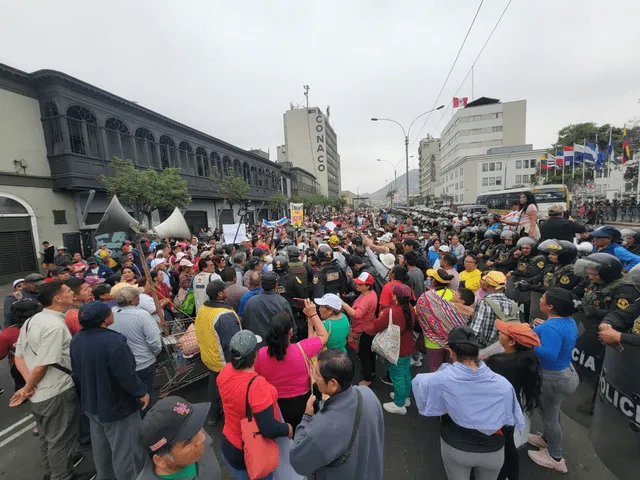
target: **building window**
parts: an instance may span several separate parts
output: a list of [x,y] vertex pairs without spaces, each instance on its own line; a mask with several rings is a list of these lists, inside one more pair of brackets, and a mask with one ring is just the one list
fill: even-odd
[[463,187],[463,181],[460,181],[460,189],[464,188]]
[[464,172],[464,170],[462,166],[460,169],[460,176],[462,176]]
[[494,186],[495,184],[495,177],[489,177],[489,186]]
[[536,161],[535,159],[531,159],[530,162],[530,168],[535,168],[536,166]]
[[196,150],[196,156],[197,172],[198,176],[203,177],[210,177],[209,157],[205,149],[199,146]]
[[502,169],[502,162],[496,162],[496,171],[501,171]]
[[215,175],[222,176],[223,174],[223,168],[221,159],[218,153],[216,152],[212,152],[211,155],[211,159],[213,174]]
[[147,129],[143,127],[139,127],[135,132],[135,139],[137,158],[139,164],[143,166],[150,166],[154,168],[161,168],[156,149],[155,138],[153,134]]
[[230,176],[231,172],[231,160],[228,156],[224,156],[222,161],[223,171],[223,175],[226,176]]
[[105,120],[105,128],[107,140],[107,158],[112,159],[118,157],[124,160],[134,160],[135,156],[133,150],[133,145],[129,129],[125,122],[118,118],[112,117]]
[[65,225],[67,224],[66,215],[66,211],[64,210],[53,210],[54,225]]
[[482,186],[488,186],[488,179],[487,177],[483,177],[482,180]]
[[522,179],[521,175],[516,175],[515,178],[515,184],[517,185],[521,185],[521,179]]
[[463,196],[464,197],[463,193],[462,195],[461,193],[459,197],[460,202],[463,202],[464,200]]
[[193,154],[193,150],[191,146],[188,142],[183,141],[179,145],[179,155],[181,167],[181,171],[184,173],[195,174],[195,159]]
[[455,186],[455,190],[459,190],[459,183],[456,183]]
[[456,169],[455,174],[455,178],[458,178],[458,172]]
[[459,200],[459,195],[456,194],[455,197],[455,201],[458,202]]
[[489,171],[495,171],[495,162],[490,162],[489,165]]
[[68,108],[66,113],[69,132],[70,147],[73,153],[101,158],[102,154],[100,135],[97,119],[91,111],[81,106],[75,105]]
[[487,172],[488,170],[488,163],[483,163],[482,166],[482,172]]
[[502,183],[502,177],[496,177],[496,179],[495,184],[497,185],[501,185]]
[[529,168],[529,161],[530,160],[527,159],[523,160],[523,168],[525,168],[525,169]]
[[64,144],[60,120],[59,111],[57,105],[54,101],[47,101],[43,108],[43,121],[48,152],[51,154],[61,153],[64,148]]
[[502,118],[503,114],[501,113],[503,112],[493,113],[493,118],[498,119],[498,118]]
[[250,169],[248,163],[244,162],[242,166],[242,174],[247,183],[251,184],[250,179]]
[[522,160],[517,160],[516,163],[516,169],[521,169],[522,167]]
[[529,181],[529,176],[528,174],[524,174],[522,177],[523,183],[525,184],[529,183],[530,179]]
[[239,160],[235,159],[233,163],[233,167],[234,175],[239,176],[243,175],[242,174],[242,168],[241,164]]
[[170,168],[176,168],[178,162],[176,154],[176,150],[174,141],[169,137],[165,135],[162,135],[159,140],[159,143],[161,166],[163,169]]
[[501,126],[495,126],[493,127],[492,128],[492,132],[499,132],[503,131],[503,127]]

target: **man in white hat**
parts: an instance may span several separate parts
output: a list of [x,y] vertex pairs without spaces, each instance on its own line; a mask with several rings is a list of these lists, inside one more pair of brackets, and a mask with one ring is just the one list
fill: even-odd
[[68,252],[66,247],[64,246],[58,246],[57,251],[57,253],[54,258],[54,265],[57,266],[62,266],[64,262],[69,262],[69,264],[72,263],[72,257]]

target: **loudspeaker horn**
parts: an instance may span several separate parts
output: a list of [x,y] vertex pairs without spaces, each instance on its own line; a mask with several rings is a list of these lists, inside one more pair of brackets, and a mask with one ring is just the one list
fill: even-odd
[[162,239],[165,238],[191,239],[191,232],[181,211],[176,207],[171,215],[163,222],[153,229],[156,235]]
[[121,232],[119,231],[130,232],[135,230],[140,223],[132,217],[123,207],[116,196],[114,195],[97,228],[93,235],[99,235],[104,233]]

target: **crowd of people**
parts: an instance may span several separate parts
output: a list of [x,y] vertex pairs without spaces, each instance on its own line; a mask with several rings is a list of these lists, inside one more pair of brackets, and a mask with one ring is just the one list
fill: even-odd
[[[561,402],[576,390],[579,378],[570,356],[580,337],[578,324],[614,349],[638,344],[640,283],[640,229],[589,228],[567,217],[561,205],[549,207],[548,220],[540,224],[535,196],[526,192],[508,216],[478,214],[367,210],[306,218],[303,226],[255,227],[235,245],[226,244],[218,232],[201,231],[190,239],[145,238],[110,249],[102,245],[89,257],[43,242],[43,271],[15,281],[4,303],[4,329],[0,334],[0,358],[8,357],[15,390],[9,403],[14,407],[28,401],[36,422],[47,478],[58,480],[95,478],[74,473],[83,449],[92,448],[97,477],[124,480],[222,478],[214,449],[236,479],[275,478],[383,478],[385,415],[406,415],[413,402],[421,415],[440,417],[441,455],[449,480],[468,480],[472,469],[479,480],[520,478],[516,438],[538,411],[544,432],[528,434],[529,457],[538,465],[566,474],[560,413]],[[157,402],[157,366],[170,336],[178,338],[180,360],[202,363],[208,371],[207,404],[194,404],[173,395]],[[373,390],[381,383],[392,386],[389,401],[380,403]],[[203,428],[221,424],[222,433],[216,442]],[[427,373],[411,373],[425,362]],[[532,301],[532,291],[540,296],[539,305]]]

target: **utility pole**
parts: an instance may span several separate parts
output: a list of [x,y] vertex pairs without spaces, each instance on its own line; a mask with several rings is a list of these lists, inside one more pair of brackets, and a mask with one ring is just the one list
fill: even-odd
[[305,91],[304,95],[306,100],[306,107],[308,110],[309,106],[309,92],[310,88],[309,85],[304,85],[303,87]]

